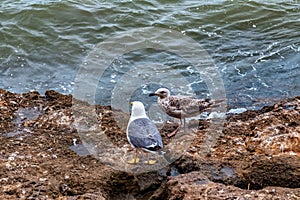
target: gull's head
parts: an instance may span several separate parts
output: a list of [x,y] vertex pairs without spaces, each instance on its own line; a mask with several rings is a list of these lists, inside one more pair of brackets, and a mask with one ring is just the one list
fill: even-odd
[[146,115],[145,108],[142,102],[138,101],[134,101],[129,104],[132,106],[131,114],[131,117],[145,117]]
[[149,96],[157,96],[162,99],[165,98],[166,98],[170,96],[170,91],[166,88],[160,88],[154,93],[150,93]]

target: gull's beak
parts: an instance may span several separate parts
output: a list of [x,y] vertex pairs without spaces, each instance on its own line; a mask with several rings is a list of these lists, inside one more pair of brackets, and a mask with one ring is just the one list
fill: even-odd
[[149,96],[156,96],[158,94],[154,93],[150,93]]
[[133,106],[133,102],[130,102],[130,105]]

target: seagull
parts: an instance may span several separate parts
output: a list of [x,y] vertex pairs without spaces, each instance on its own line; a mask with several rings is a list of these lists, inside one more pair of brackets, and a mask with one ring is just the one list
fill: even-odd
[[[132,160],[126,161],[130,164],[134,164],[139,162],[138,153],[138,149],[142,149],[148,152],[155,153],[162,149],[163,145],[161,136],[156,126],[149,118],[146,114],[144,106],[142,102],[138,101],[134,101],[130,103],[132,107],[131,115],[128,124],[126,132],[128,141],[135,150],[135,154]],[[149,155],[147,152],[147,160],[146,164],[154,164],[157,162],[154,160],[149,160]]]
[[209,99],[196,99],[189,96],[178,96],[170,95],[170,91],[166,88],[159,88],[156,92],[148,94],[150,95],[148,96],[158,96],[158,104],[159,106],[167,115],[180,119],[180,122],[178,127],[172,132],[166,136],[171,137],[175,135],[178,131],[182,123],[182,119],[184,119],[184,128],[185,126],[185,118],[193,117],[199,115],[203,112],[207,111],[213,107],[217,104],[224,101],[225,100],[216,100],[216,101]]

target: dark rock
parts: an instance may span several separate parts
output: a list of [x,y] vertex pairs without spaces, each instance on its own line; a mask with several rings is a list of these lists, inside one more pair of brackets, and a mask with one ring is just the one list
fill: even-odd
[[[89,144],[85,144],[86,149],[84,154],[77,155],[75,147],[83,147],[82,133],[78,131],[78,124],[83,130],[90,129],[96,129],[91,133],[91,139],[98,138],[102,150],[106,150],[106,144],[102,140],[104,135],[117,148],[126,154],[132,154],[133,150],[127,142],[125,131],[129,115],[113,109],[109,106],[93,105],[75,99],[70,95],[64,95],[54,91],[47,91],[43,97],[37,92],[30,92],[22,94],[16,94],[0,89],[0,199],[156,199],[300,199],[300,97],[291,98],[280,101],[273,106],[268,106],[256,111],[247,111],[240,114],[234,114],[227,117],[227,121],[221,127],[211,126],[212,120],[193,120],[187,125],[189,132],[181,133],[172,139],[165,136],[177,127],[176,123],[162,124],[160,129],[165,146],[169,147],[167,154],[173,162],[166,166],[145,172],[141,172],[137,170],[147,166],[140,164],[131,167],[131,171],[122,170],[96,156]],[[123,160],[122,156],[109,157],[120,152],[107,153],[106,159],[112,159]],[[189,146],[185,146],[185,140],[190,140]],[[181,153],[176,156],[176,150]],[[80,109],[73,109],[76,105]],[[189,135],[193,136],[192,141]]]

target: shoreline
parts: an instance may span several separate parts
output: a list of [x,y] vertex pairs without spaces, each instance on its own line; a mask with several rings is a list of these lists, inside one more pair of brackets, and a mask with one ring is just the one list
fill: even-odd
[[[227,198],[231,197],[252,199],[265,198],[296,199],[300,197],[300,97],[288,98],[258,110],[248,110],[240,114],[234,114],[227,117],[222,129],[222,133],[208,152],[203,149],[207,140],[214,131],[209,120],[194,120],[190,122],[193,138],[188,148],[170,164],[154,171],[141,172],[137,173],[129,170],[144,169],[134,166],[127,171],[116,170],[119,166],[110,166],[102,159],[91,155],[81,156],[69,148],[75,144],[83,144],[78,131],[74,126],[74,113],[71,95],[64,95],[54,91],[47,91],[43,97],[37,92],[31,92],[20,94],[16,94],[0,89],[0,141],[1,145],[0,154],[0,183],[3,189],[0,193],[1,199],[27,199],[31,198],[64,199],[175,199]],[[132,149],[128,144],[124,130],[115,123],[118,115],[124,125],[129,115],[118,111],[112,111],[109,106],[93,106],[98,116],[92,123],[100,122],[96,133],[99,127],[117,149],[126,150],[125,157],[131,155]],[[165,145],[170,145],[174,153],[179,146],[175,143],[187,135],[179,134],[178,138],[167,139],[166,134],[174,129],[174,124],[167,124],[160,129]],[[81,120],[90,122],[83,112]],[[81,104],[90,107],[85,102]]]

